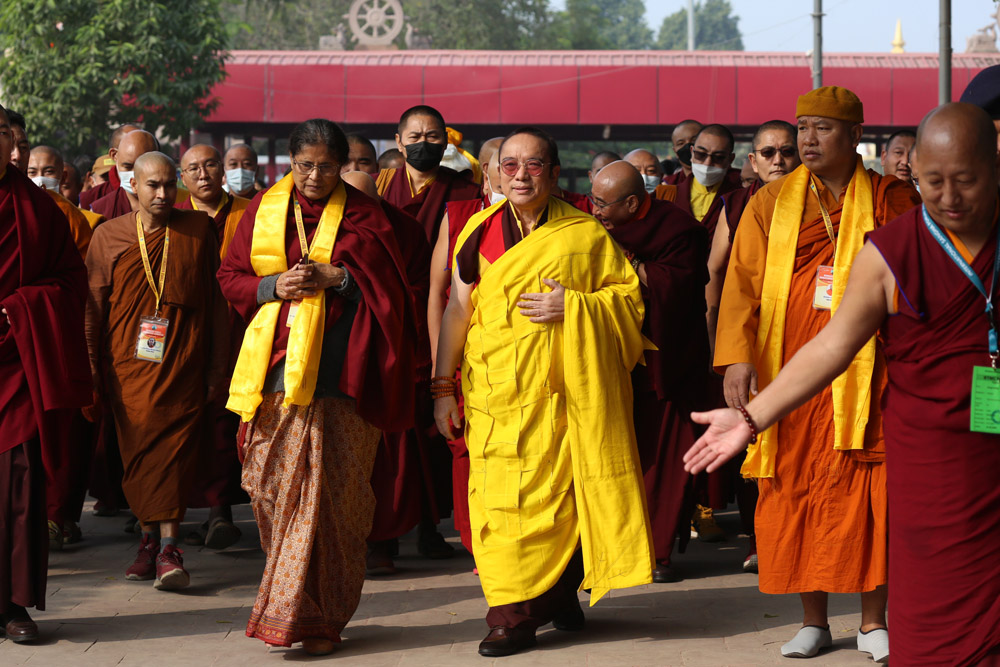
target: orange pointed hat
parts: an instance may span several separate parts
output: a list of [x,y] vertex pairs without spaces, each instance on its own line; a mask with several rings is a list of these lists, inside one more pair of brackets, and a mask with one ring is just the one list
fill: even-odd
[[837,86],[823,86],[798,97],[796,107],[796,118],[804,116],[817,116],[841,120],[856,123],[864,123],[863,107],[862,103],[855,93],[845,88]]

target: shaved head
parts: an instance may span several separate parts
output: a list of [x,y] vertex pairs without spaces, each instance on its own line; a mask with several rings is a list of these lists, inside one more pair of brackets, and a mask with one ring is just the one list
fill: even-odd
[[220,153],[214,146],[206,144],[196,144],[190,148],[182,155],[180,164],[183,184],[189,191],[194,199],[194,203],[200,208],[204,207],[209,210],[214,210],[220,203],[223,193],[222,183],[223,173],[222,157]]
[[636,168],[642,175],[653,175],[662,176],[662,166],[657,156],[649,150],[640,148],[629,152],[624,156],[624,160]]
[[137,180],[144,174],[152,170],[160,170],[165,169],[176,173],[176,165],[172,158],[161,152],[155,151],[151,151],[142,154],[136,160],[134,164],[134,168]]
[[643,177],[633,165],[626,161],[620,160],[611,163],[604,167],[594,178],[591,195],[594,209],[594,216],[608,229],[628,224],[636,215],[639,209],[646,200],[647,194]]
[[701,130],[703,126],[699,121],[690,119],[679,122],[674,128],[671,134],[671,139],[675,144],[679,138],[684,137],[691,139]]
[[63,159],[58,151],[51,147],[42,145],[32,148],[29,159],[29,172],[31,169],[31,164],[36,161],[43,162],[47,164],[53,164],[61,174],[64,167],[64,163]]
[[501,182],[499,166],[499,151],[494,151],[485,166],[484,171],[483,191],[484,195],[489,196],[489,191],[501,193]]
[[137,160],[143,154],[158,150],[158,143],[153,135],[143,130],[134,130],[123,137],[115,155],[115,161],[120,171],[132,171]]
[[349,171],[341,174],[341,179],[346,183],[359,190],[376,201],[380,200],[375,182],[370,175],[365,172],[359,171]]
[[141,129],[139,126],[131,124],[124,124],[116,129],[111,135],[110,144],[110,148],[114,149],[118,148],[123,137],[130,132]]
[[26,175],[42,188],[58,192],[64,179],[64,161],[60,154],[53,148],[46,146],[36,146],[30,152],[26,169]]
[[177,190],[176,164],[169,156],[157,151],[148,151],[136,158],[134,165],[134,173],[131,180],[138,204],[139,213],[143,216],[143,224],[146,225],[146,219],[164,224],[174,206]]
[[942,151],[947,145],[960,145],[970,161],[975,161],[986,167],[995,163],[996,153],[996,130],[989,116],[981,108],[965,103],[953,103],[940,106],[927,114],[918,128],[916,145],[919,155],[923,157]]
[[486,165],[489,161],[492,155],[498,150],[500,145],[503,141],[503,137],[494,137],[485,142],[480,149],[478,159],[481,165]]
[[190,148],[182,155],[180,163],[182,172],[186,167],[194,162],[200,162],[206,159],[210,159],[221,162],[222,158],[221,154],[215,147],[208,144],[196,144]]

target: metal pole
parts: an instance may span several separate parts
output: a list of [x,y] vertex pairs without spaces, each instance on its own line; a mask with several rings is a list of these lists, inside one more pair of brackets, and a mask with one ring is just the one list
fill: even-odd
[[688,0],[687,13],[688,51],[695,51],[695,29],[694,6],[694,0]]
[[939,9],[939,104],[945,104],[951,102],[952,76],[951,22],[951,0],[940,0]]
[[823,15],[822,6],[822,0],[814,0],[813,22],[814,28],[813,58],[812,67],[812,80],[814,89],[822,87],[823,83],[822,42],[822,19]]

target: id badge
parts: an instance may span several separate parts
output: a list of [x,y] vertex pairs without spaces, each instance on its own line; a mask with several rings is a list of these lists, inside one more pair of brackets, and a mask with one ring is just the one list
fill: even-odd
[[833,266],[819,266],[817,272],[814,294],[813,307],[818,310],[831,310],[833,298]]
[[289,311],[286,320],[286,327],[291,328],[297,313],[297,311],[301,302],[299,301],[292,301],[290,305]]
[[970,430],[974,432],[1000,434],[1000,372],[990,367],[976,366],[973,370],[970,413]]
[[148,316],[140,318],[140,328],[134,356],[135,359],[157,363],[161,363],[164,355],[166,337],[169,325],[169,320],[162,318]]

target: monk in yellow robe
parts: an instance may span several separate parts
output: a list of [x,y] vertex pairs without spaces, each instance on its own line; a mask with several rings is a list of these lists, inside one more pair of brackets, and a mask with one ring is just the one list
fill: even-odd
[[469,501],[473,551],[489,609],[486,620],[492,630],[479,646],[481,656],[505,656],[534,645],[537,628],[551,621],[559,630],[581,630],[585,622],[576,591],[591,588],[593,605],[606,591],[652,582],[653,551],[633,422],[630,372],[643,353],[642,323],[644,310],[639,280],[623,253],[595,219],[552,195],[559,172],[558,148],[550,136],[534,128],[522,128],[507,137],[500,148],[501,188],[508,198],[472,216],[456,243],[451,294],[443,317],[432,384],[437,428],[451,441],[462,421],[455,395],[455,370],[460,364],[470,464]]
[[[862,134],[863,106],[851,90],[825,86],[799,97],[796,109],[798,151],[803,164],[789,174],[762,187],[750,202],[737,229],[721,299],[714,362],[716,370],[725,373],[724,392],[728,406],[742,409],[758,390],[770,382],[785,363],[829,322],[866,234],[920,203],[916,191],[907,183],[866,170],[856,150]],[[758,480],[760,495],[755,515],[761,592],[776,594],[799,593],[804,607],[803,629],[781,651],[788,657],[811,657],[832,642],[827,621],[827,593],[862,593],[862,617],[858,648],[874,654],[888,653],[885,616],[887,572],[886,486],[880,404],[885,378],[884,360],[873,338],[861,351],[843,377],[766,432],[759,443],[749,448],[742,473]]]

